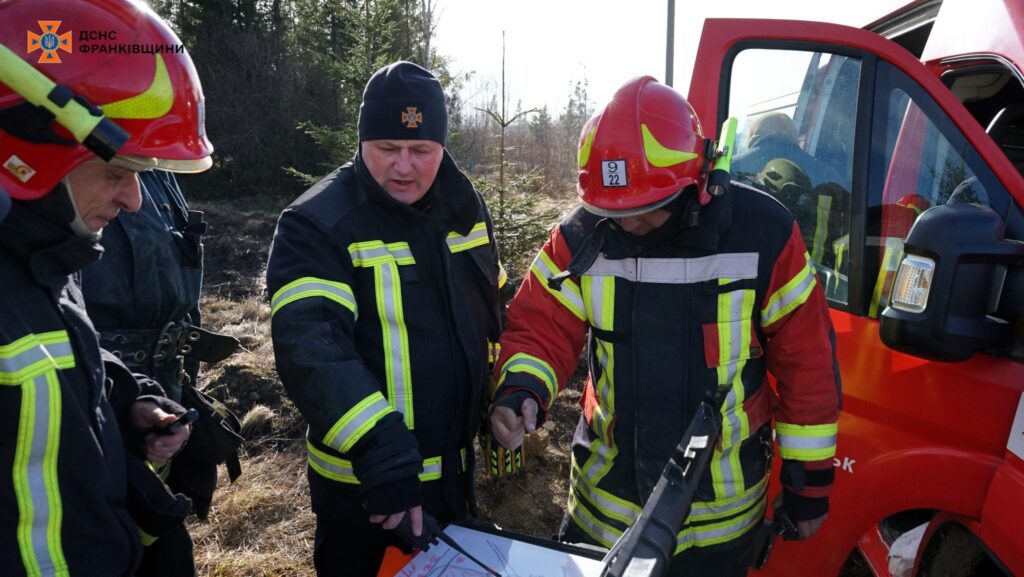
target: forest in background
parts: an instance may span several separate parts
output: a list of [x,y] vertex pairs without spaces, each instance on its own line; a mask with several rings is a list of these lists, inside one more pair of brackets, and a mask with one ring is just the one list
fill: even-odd
[[562,109],[512,107],[504,85],[479,85],[472,71],[453,74],[451,58],[435,50],[437,18],[444,0],[150,0],[155,10],[172,25],[191,54],[201,78],[206,99],[206,129],[216,148],[214,169],[198,177],[182,179],[187,192],[199,198],[223,198],[277,195],[295,196],[312,182],[350,159],[357,143],[356,127],[362,90],[370,75],[381,66],[399,60],[413,61],[432,71],[442,81],[448,100],[450,128],[448,148],[457,162],[481,184],[485,193],[571,196],[576,175],[576,146],[580,129],[593,110],[588,103],[586,79],[566,80],[573,85]]

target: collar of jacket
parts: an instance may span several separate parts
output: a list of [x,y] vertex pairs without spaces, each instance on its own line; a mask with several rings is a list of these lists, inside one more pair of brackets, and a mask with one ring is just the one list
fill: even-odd
[[52,287],[62,287],[67,281],[67,277],[100,258],[103,250],[99,242],[75,236],[67,226],[58,225],[47,217],[45,211],[41,211],[37,201],[14,201],[8,218],[0,224],[0,251],[9,255],[28,268],[37,284]]
[[358,182],[366,192],[369,200],[392,212],[414,218],[421,218],[428,215],[435,219],[446,230],[452,230],[463,236],[468,235],[476,223],[481,207],[480,199],[472,184],[445,149],[440,167],[428,195],[432,194],[436,197],[427,209],[421,210],[395,200],[375,181],[362,159],[361,154],[357,151],[354,161]]
[[[603,251],[606,256],[613,259],[629,258],[657,253],[666,247],[684,247],[708,254],[717,252],[721,236],[732,221],[733,196],[729,194],[714,198],[709,204],[700,207],[695,194],[685,193],[683,197],[674,205],[674,213],[663,226],[643,236],[636,236],[625,232],[616,224],[607,221],[605,234],[609,235],[610,242],[606,242]],[[694,226],[689,224],[691,214],[697,210],[698,223]]]

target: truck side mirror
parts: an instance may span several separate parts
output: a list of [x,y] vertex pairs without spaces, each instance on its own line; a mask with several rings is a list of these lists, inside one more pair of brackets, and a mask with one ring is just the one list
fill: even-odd
[[892,349],[927,359],[950,362],[964,361],[981,351],[1008,353],[1013,344],[1015,324],[1020,321],[1018,305],[1001,301],[1006,287],[1016,267],[1024,263],[1024,244],[1004,239],[1004,223],[998,214],[990,208],[967,203],[954,203],[929,208],[914,223],[904,244],[904,257],[897,272],[889,305],[882,312],[880,332],[883,342]]

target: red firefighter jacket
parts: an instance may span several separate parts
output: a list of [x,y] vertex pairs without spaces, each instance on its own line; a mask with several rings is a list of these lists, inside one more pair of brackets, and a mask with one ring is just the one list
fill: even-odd
[[[627,234],[611,221],[577,208],[553,230],[511,305],[495,375],[499,385],[495,398],[522,390],[530,391],[545,413],[574,370],[582,347],[587,343],[589,376],[581,402],[584,413],[574,441],[568,509],[575,524],[598,543],[609,547],[635,519],[704,395],[720,385],[730,389],[722,409],[723,429],[719,445],[699,488],[691,516],[678,537],[677,553],[693,546],[709,546],[737,539],[760,521],[764,510],[772,449],[770,421],[774,417],[781,458],[829,473],[827,481],[787,487],[797,494],[818,499],[828,495],[841,392],[832,329],[824,297],[794,219],[781,204],[763,193],[735,184],[729,193],[696,212],[696,203],[688,200],[665,225],[641,238]],[[596,259],[584,272],[567,276],[559,287],[548,280],[568,269],[575,254],[599,249]],[[768,371],[777,379],[777,395],[767,384]]]

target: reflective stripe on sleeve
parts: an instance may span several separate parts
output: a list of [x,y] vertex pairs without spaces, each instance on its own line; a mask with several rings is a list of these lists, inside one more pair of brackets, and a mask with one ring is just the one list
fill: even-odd
[[541,250],[535,259],[530,269],[541,286],[575,316],[581,320],[585,320],[584,304],[580,288],[574,281],[568,278],[564,280],[558,290],[551,288],[548,284],[548,280],[562,272],[545,251]]
[[761,325],[765,327],[777,322],[806,301],[810,294],[816,282],[812,267],[810,263],[809,256],[805,251],[805,266],[791,279],[773,294],[769,298],[761,313]]
[[798,425],[776,422],[776,428],[780,458],[802,461],[818,461],[835,457],[837,436],[837,423],[833,423],[817,425]]
[[353,445],[357,442],[385,416],[394,411],[380,392],[374,392],[358,403],[343,415],[331,428],[325,436],[322,442],[326,445],[340,452],[348,452]]
[[311,277],[304,277],[289,283],[277,291],[271,300],[272,316],[282,307],[295,301],[306,298],[319,297],[326,298],[339,304],[348,309],[357,317],[358,313],[354,295],[350,286],[344,283]]
[[18,514],[15,531],[21,559],[27,575],[68,575],[62,542],[63,507],[57,467],[59,454],[62,411],[62,393],[57,370],[75,367],[75,362],[67,331],[56,331],[37,335],[32,334],[0,347],[0,385],[20,386],[21,398],[12,470],[12,481]]
[[558,383],[555,371],[548,363],[536,357],[523,353],[516,353],[509,358],[502,369],[498,383],[499,388],[510,373],[527,373],[541,381],[549,394],[546,404],[549,409],[558,391]]

